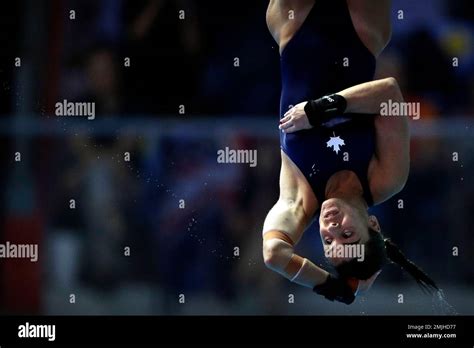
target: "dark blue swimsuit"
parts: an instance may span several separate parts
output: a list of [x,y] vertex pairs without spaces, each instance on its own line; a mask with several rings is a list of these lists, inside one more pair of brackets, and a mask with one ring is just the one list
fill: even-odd
[[[352,86],[373,80],[375,69],[375,58],[360,40],[352,22],[348,8],[345,0],[316,0],[304,23],[285,47],[281,55],[282,89],[280,111],[280,119],[290,107],[309,99],[316,99],[330,93],[335,93]],[[325,199],[325,191],[327,182],[332,175],[342,170],[350,170],[357,175],[362,185],[365,200],[370,207],[373,203],[368,181],[368,167],[375,150],[374,115],[359,115],[343,114],[331,124],[287,134],[280,132],[281,148],[303,173],[311,186],[320,205]]]

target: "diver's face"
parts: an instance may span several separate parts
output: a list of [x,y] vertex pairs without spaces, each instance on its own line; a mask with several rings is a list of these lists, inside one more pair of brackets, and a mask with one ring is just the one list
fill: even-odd
[[[368,231],[369,223],[369,218],[367,212],[359,208],[352,206],[347,202],[341,199],[336,198],[332,198],[322,203],[319,221],[320,227],[320,233],[325,251],[329,249],[336,250],[342,245],[351,244],[363,244],[368,241],[369,237]],[[330,257],[330,262],[336,265],[343,261],[349,260],[346,258],[342,258]]]

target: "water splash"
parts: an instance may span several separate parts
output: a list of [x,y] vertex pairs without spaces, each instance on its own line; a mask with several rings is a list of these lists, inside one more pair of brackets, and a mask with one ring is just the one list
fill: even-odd
[[459,314],[455,308],[451,305],[448,302],[444,293],[442,289],[439,289],[439,290],[433,293],[432,300],[433,304],[433,308],[436,314],[445,315],[457,315]]

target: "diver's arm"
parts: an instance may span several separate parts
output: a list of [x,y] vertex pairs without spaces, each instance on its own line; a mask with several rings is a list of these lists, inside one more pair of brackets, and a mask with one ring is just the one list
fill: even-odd
[[337,93],[339,95],[345,98],[346,102],[346,106],[345,113],[375,114],[379,115],[383,105],[391,100],[393,102],[403,102],[403,97],[397,82],[395,78],[390,77],[383,79],[368,82],[353,86]]
[[379,115],[375,117],[376,143],[376,147],[374,157],[369,168],[369,182],[375,204],[381,203],[387,200],[402,190],[408,178],[410,163],[410,137],[409,132],[408,117],[398,116],[381,116]]
[[346,113],[376,114],[374,121],[376,133],[376,147],[373,162],[369,168],[369,180],[374,202],[378,204],[388,199],[402,190],[407,180],[409,171],[409,145],[410,139],[408,121],[408,115],[400,116],[381,115],[382,106],[390,102],[394,105],[405,102],[397,82],[394,78],[386,78],[361,84],[344,90],[338,93],[345,98],[347,104]]
[[335,94],[324,96],[318,99],[300,103],[288,110],[280,121],[280,129],[286,133],[291,133],[299,130],[312,128],[314,126],[323,125],[334,117],[339,116],[344,113],[350,113],[354,117],[370,115],[379,115],[384,104],[390,101],[396,103],[404,100],[397,82],[393,77],[382,79],[359,84],[343,90]]
[[373,163],[369,169],[369,179],[374,202],[378,204],[388,199],[402,190],[407,180],[409,171],[409,144],[410,140],[408,122],[408,116],[399,116],[381,115],[382,104],[390,102],[394,104],[405,102],[397,82],[394,78],[386,78],[361,84],[344,90],[338,93],[346,99],[348,113],[376,114],[374,121],[376,133],[376,148]]

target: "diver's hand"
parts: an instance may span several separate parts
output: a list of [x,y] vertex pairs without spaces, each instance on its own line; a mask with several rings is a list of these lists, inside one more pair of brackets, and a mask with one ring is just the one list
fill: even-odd
[[351,304],[355,299],[355,292],[358,287],[359,281],[355,279],[348,280],[336,277],[329,274],[326,280],[323,284],[318,285],[313,288],[313,291],[323,296],[327,299],[331,301],[335,300],[347,304]]
[[355,300],[356,296],[368,291],[377,277],[381,272],[380,270],[366,280],[360,280],[353,278],[345,279],[336,277],[329,274],[327,279],[324,283],[314,287],[313,291],[323,296],[329,300],[333,301],[335,300],[347,304],[351,304]]
[[307,102],[302,102],[293,107],[285,113],[283,118],[280,121],[279,129],[286,133],[292,133],[300,130],[313,128],[312,127],[305,112],[304,108]]

